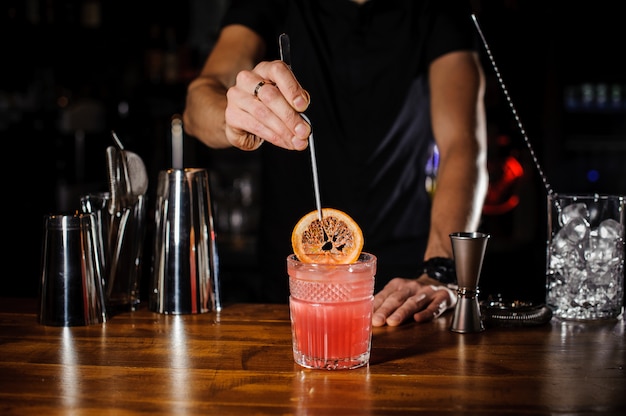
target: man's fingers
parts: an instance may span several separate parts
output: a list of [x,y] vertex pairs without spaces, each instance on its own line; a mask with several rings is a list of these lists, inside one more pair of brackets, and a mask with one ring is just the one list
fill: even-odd
[[375,326],[382,326],[386,324],[388,317],[398,309],[402,303],[396,297],[390,296],[379,301],[379,305],[377,305],[375,300],[374,312],[372,318],[372,324]]
[[397,281],[389,284],[374,297],[374,312],[371,323],[375,326],[382,326],[386,324],[390,326],[395,326],[399,325],[411,317],[417,322],[425,322],[433,320],[455,305],[456,297],[453,291],[443,286],[427,285],[423,286],[416,283],[417,287],[407,286],[405,281]]
[[431,286],[434,292],[432,294],[430,302],[426,308],[414,314],[413,317],[416,322],[426,322],[435,319],[445,312],[449,308],[453,307],[456,302],[456,297],[452,297],[452,291],[449,289],[442,286]]
[[393,295],[388,297],[374,312],[372,322],[374,326],[381,326],[385,324],[392,326],[398,326],[416,312],[423,308],[425,303],[427,300],[427,294],[421,292],[420,294],[406,298],[399,298]]

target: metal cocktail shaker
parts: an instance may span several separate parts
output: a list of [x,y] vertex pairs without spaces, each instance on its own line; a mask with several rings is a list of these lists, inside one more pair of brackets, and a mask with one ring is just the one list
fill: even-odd
[[44,325],[59,326],[80,326],[107,322],[107,315],[102,284],[103,271],[97,234],[95,214],[75,214],[48,215],[45,218],[45,231],[42,254],[42,270],[40,291],[39,322]]
[[218,259],[209,188],[209,178],[206,169],[196,168],[161,170],[158,179],[155,218],[156,223],[152,273],[152,284],[149,299],[149,309],[155,312],[167,314],[193,314],[221,310],[219,287]]

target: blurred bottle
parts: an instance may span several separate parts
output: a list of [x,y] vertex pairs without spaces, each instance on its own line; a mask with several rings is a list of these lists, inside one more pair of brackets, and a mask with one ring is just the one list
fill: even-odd
[[160,26],[156,23],[151,23],[149,30],[149,34],[148,43],[145,52],[145,72],[147,77],[151,83],[156,84],[160,83],[162,80],[162,76],[164,64],[164,51],[162,34]]
[[81,12],[81,25],[86,28],[95,29],[100,28],[101,24],[101,5],[99,0],[85,0],[82,5]]
[[166,84],[174,84],[178,82],[179,78],[179,68],[178,47],[175,28],[171,27],[168,27],[165,32],[165,48],[163,56],[163,79]]

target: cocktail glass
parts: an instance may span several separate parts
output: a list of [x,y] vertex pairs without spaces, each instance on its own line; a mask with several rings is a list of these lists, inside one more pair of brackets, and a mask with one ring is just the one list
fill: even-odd
[[294,254],[287,257],[290,293],[289,298],[294,358],[296,363],[306,368],[335,370],[336,369],[353,369],[369,364],[371,346],[374,281],[377,260],[374,255],[362,252],[357,262],[353,264],[314,264],[300,262]]

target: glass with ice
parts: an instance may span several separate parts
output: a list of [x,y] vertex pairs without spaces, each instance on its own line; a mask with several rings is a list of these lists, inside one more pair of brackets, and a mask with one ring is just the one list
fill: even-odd
[[548,223],[546,303],[553,311],[555,317],[567,320],[589,320],[612,319],[619,317],[623,312],[624,286],[624,196],[610,195],[568,195],[550,194],[548,198]]
[[307,368],[322,369],[350,369],[366,366],[369,362],[371,345],[374,280],[376,268],[376,256],[366,253],[361,253],[357,262],[352,264],[320,264],[300,262],[295,255],[290,255],[287,259],[290,293],[289,301],[293,343],[293,352],[296,363]]

